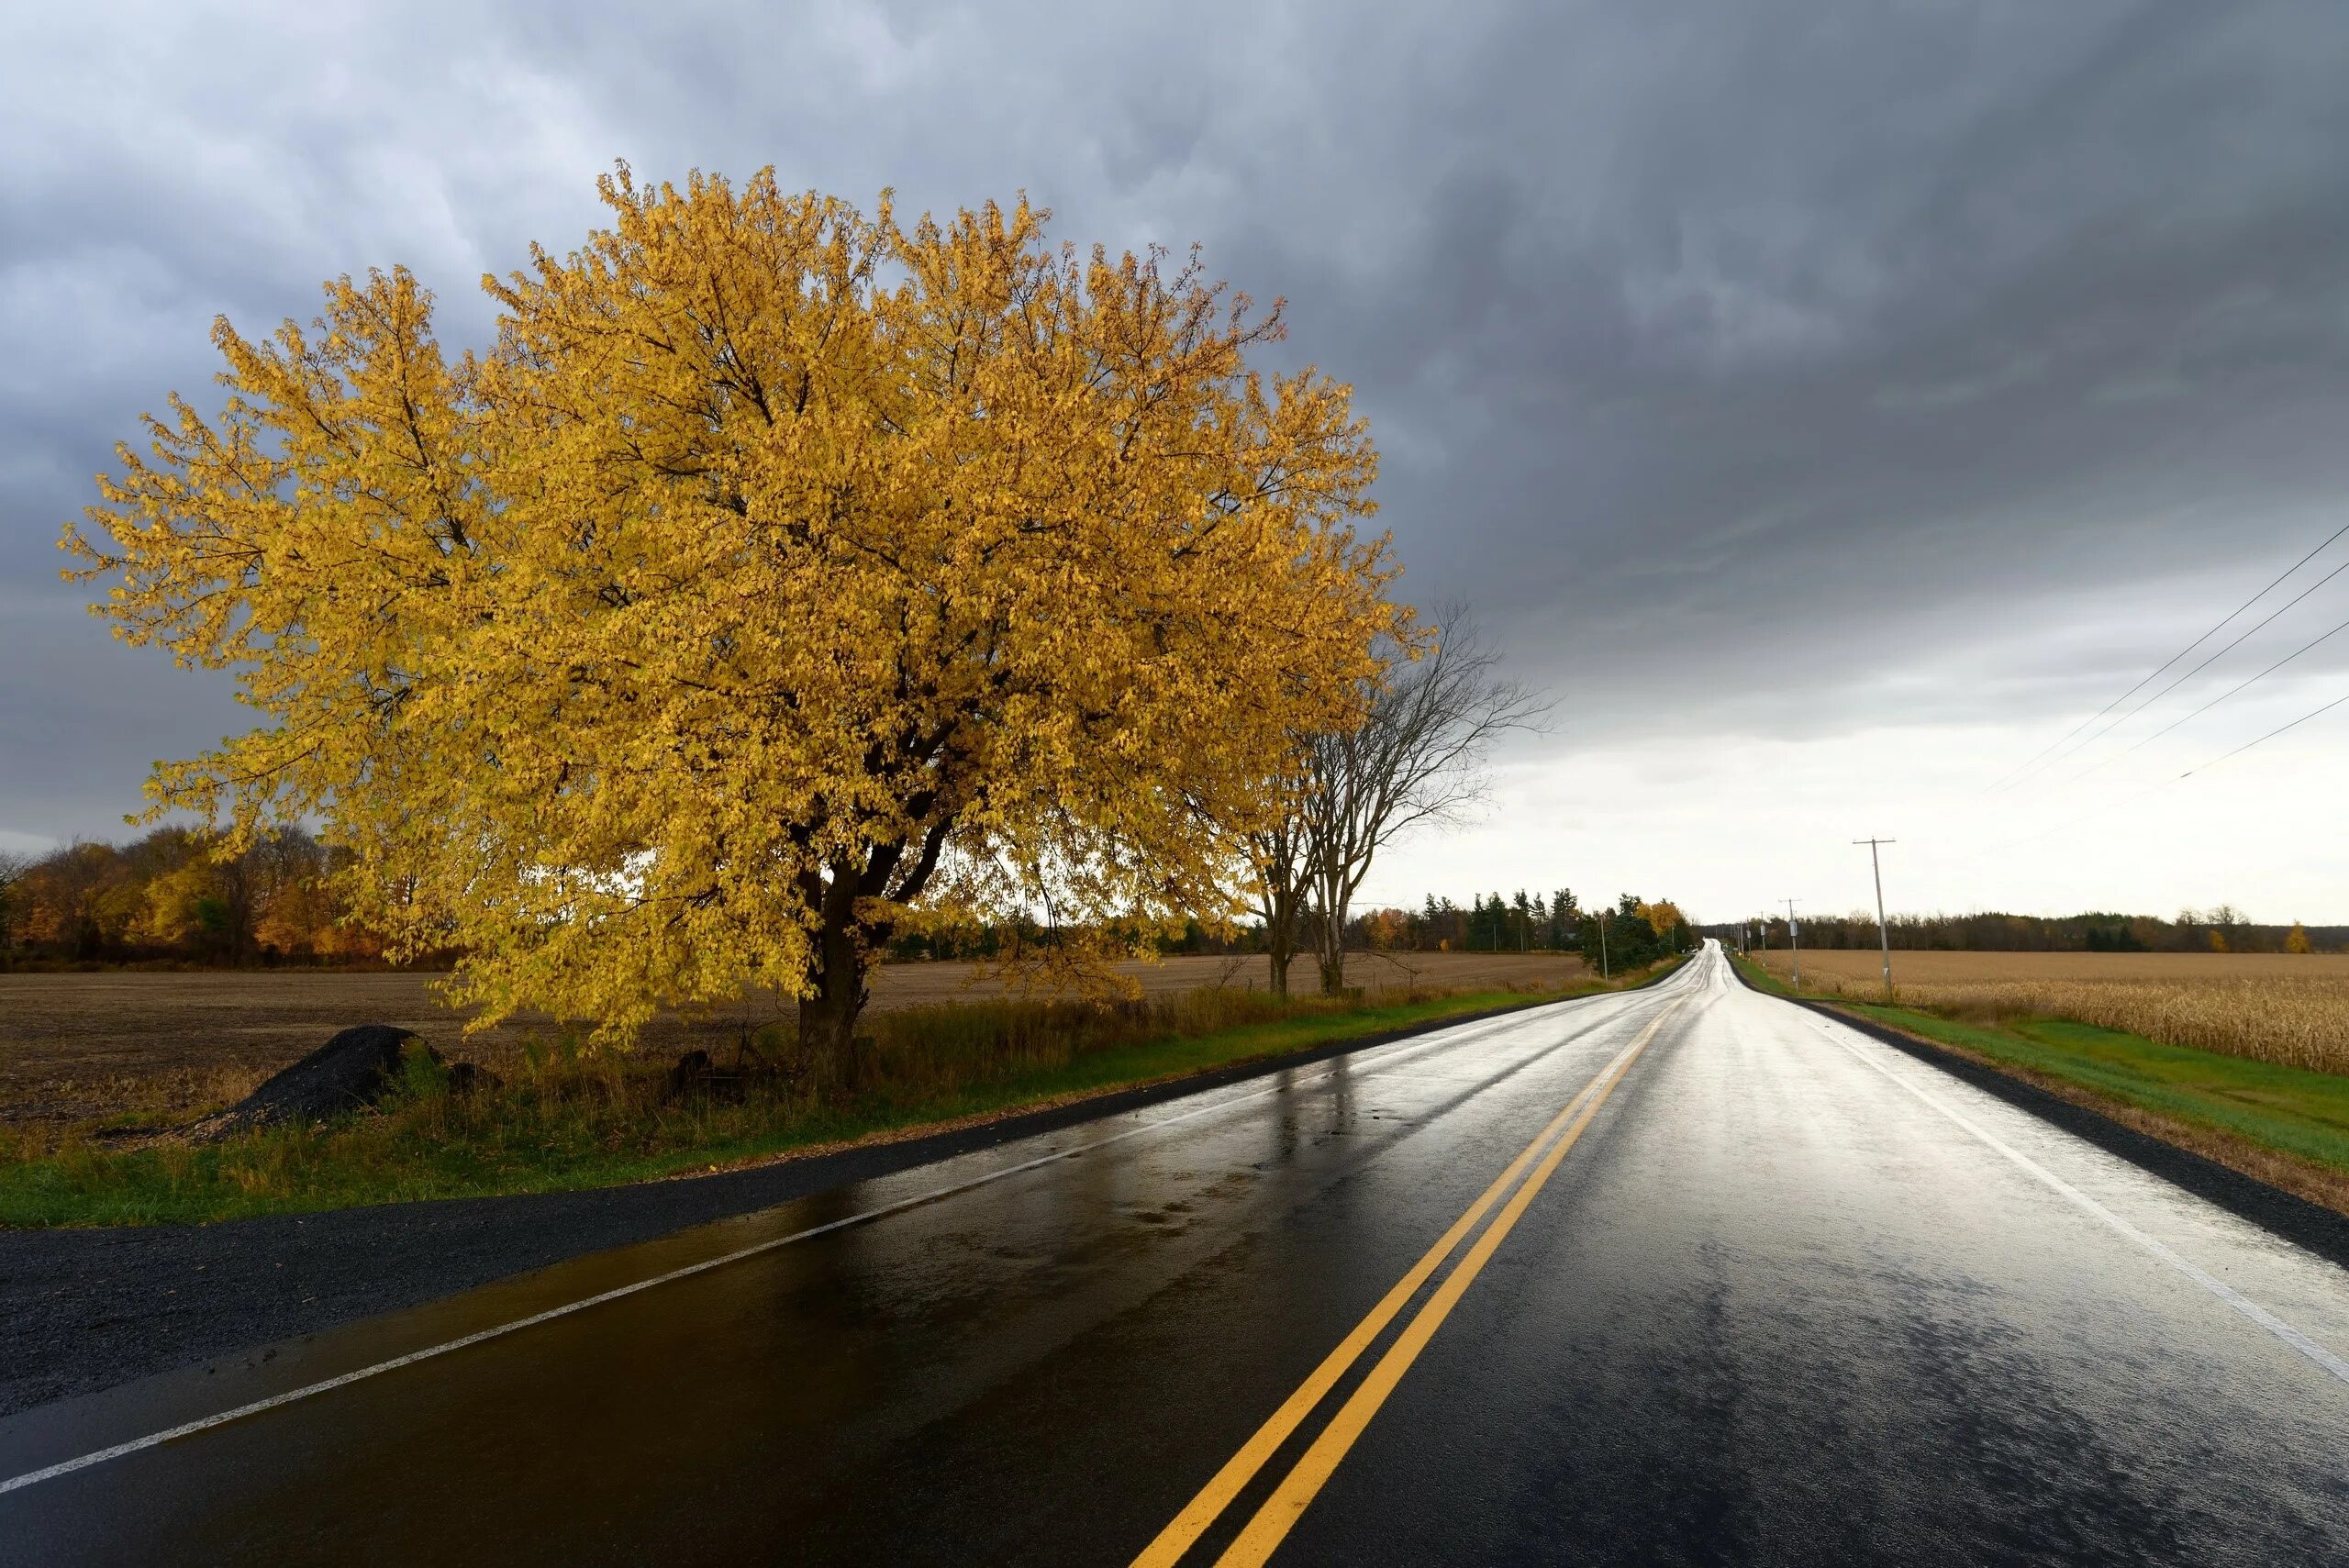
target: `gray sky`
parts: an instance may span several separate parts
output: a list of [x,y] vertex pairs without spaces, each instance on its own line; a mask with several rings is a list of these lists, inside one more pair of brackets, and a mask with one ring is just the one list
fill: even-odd
[[1703,917],[1735,917],[1787,895],[1840,910],[1866,897],[1865,833],[1897,834],[1888,890],[1904,907],[2147,908],[2231,900],[2266,918],[2349,919],[2349,855],[2334,825],[2349,771],[2349,706],[2193,779],[2161,782],[2349,690],[2349,633],[2140,751],[2126,746],[2349,616],[2346,573],[2111,740],[2006,792],[1985,787],[2148,672],[2349,517],[2349,8],[2298,4],[1473,4],[1381,9],[1331,2],[1273,6],[13,6],[0,21],[0,131],[18,151],[0,216],[0,844],[117,833],[150,760],[202,747],[241,721],[222,684],[115,646],[58,577],[54,539],[138,416],[174,388],[206,395],[215,313],[250,331],[315,311],[323,277],[404,262],[439,292],[447,339],[486,336],[477,275],[518,265],[531,239],[567,249],[597,219],[592,179],[618,157],[652,179],[775,164],[785,183],[942,207],[1028,191],[1077,242],[1204,244],[1210,268],[1259,297],[1287,296],[1292,352],[1354,383],[1386,456],[1379,494],[1416,601],[1472,598],[1523,676],[1559,694],[1555,731],[1508,754],[1484,823],[1399,851],[1368,891],[1390,898],[1521,884],[1672,895]]

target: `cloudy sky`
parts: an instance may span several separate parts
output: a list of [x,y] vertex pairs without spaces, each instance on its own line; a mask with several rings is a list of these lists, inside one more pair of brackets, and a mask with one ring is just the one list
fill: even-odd
[[[1897,908],[2170,909],[2229,899],[2264,918],[2349,921],[2349,704],[2193,777],[2176,776],[2349,692],[2349,632],[2141,747],[2137,743],[2349,617],[2349,573],[2321,587],[2110,736],[2000,789],[1991,786],[2188,644],[2349,518],[2349,6],[2296,4],[1636,0],[1607,5],[775,6],[546,4],[10,6],[0,21],[0,135],[16,150],[0,217],[0,846],[119,833],[149,761],[200,748],[240,722],[222,684],[115,646],[57,573],[56,537],[138,417],[174,388],[206,394],[214,315],[252,330],[314,311],[324,277],[402,262],[440,292],[446,339],[485,337],[478,275],[518,265],[533,239],[568,249],[597,220],[593,177],[619,157],[651,178],[775,165],[785,184],[941,207],[1028,191],[1077,242],[1204,244],[1210,268],[1259,297],[1286,296],[1294,353],[1354,383],[1386,456],[1379,495],[1416,601],[1471,600],[1522,678],[1556,693],[1553,728],[1503,756],[1483,822],[1397,852],[1368,891],[1388,899],[1524,885],[1672,895],[1703,918],[1736,918],[1789,896],[1838,911],[1868,899],[1865,835],[1891,835],[1887,888]],[[2349,556],[2345,539],[2170,673],[2178,674]]]

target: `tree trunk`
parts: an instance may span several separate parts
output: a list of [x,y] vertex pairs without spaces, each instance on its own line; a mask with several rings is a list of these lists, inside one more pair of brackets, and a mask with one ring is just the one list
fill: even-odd
[[1334,995],[1344,990],[1343,916],[1333,917],[1326,908],[1319,913],[1317,921],[1315,955],[1323,994]]
[[854,923],[854,888],[843,879],[837,879],[824,899],[823,919],[807,973],[809,994],[798,1004],[797,1036],[801,1060],[820,1090],[852,1091],[859,1086],[863,1072],[855,1030],[869,995],[870,959]]
[[1285,998],[1290,995],[1289,971],[1298,947],[1297,902],[1293,895],[1283,898],[1276,894],[1265,900],[1265,936],[1269,974],[1268,988],[1272,995]]
[[821,989],[799,1002],[797,1037],[801,1057],[816,1084],[823,1089],[853,1090],[861,1074],[854,1030],[863,1003],[863,985],[829,973],[814,978]]

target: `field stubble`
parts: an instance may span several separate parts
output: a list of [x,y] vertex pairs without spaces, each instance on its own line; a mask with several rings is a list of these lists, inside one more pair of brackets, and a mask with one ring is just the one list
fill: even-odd
[[[2139,1035],[2146,1039],[2324,1073],[2349,1075],[2349,955],[1898,951],[1891,955],[1896,1001],[1968,1021],[1994,1023],[2022,1018],[2061,1018]],[[1882,998],[1881,957],[1872,950],[1818,950],[1800,953],[1805,988],[1866,1001]],[[1792,969],[1789,952],[1775,950],[1755,955],[1782,978]]]

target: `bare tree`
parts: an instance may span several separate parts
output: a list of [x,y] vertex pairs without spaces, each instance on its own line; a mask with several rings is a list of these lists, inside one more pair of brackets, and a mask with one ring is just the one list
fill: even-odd
[[1456,820],[1488,792],[1485,762],[1495,741],[1509,731],[1540,729],[1552,704],[1501,672],[1499,652],[1487,643],[1464,606],[1442,608],[1435,646],[1414,661],[1397,650],[1367,698],[1365,721],[1354,730],[1314,736],[1304,747],[1308,785],[1299,795],[1300,863],[1310,905],[1309,926],[1323,989],[1334,993],[1344,984],[1344,936],[1352,901],[1380,850],[1415,826]]

